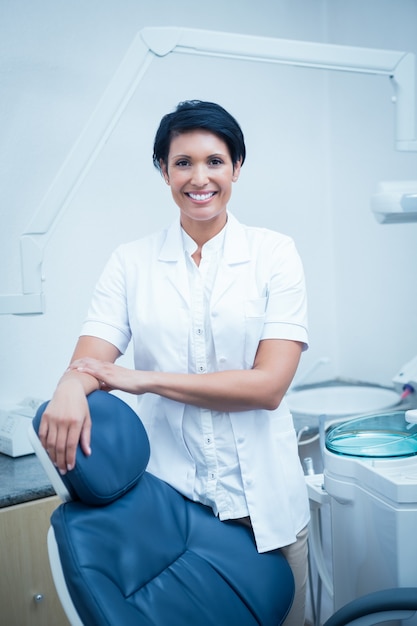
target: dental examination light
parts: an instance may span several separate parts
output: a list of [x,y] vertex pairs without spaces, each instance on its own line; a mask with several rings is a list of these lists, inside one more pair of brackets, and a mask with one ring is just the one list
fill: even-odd
[[87,123],[41,201],[20,240],[20,252],[22,275],[22,294],[0,294],[0,314],[35,314],[44,312],[44,303],[42,265],[44,248],[58,219],[67,208],[136,91],[140,82],[156,57],[165,57],[172,53],[232,59],[241,62],[247,61],[289,65],[322,70],[332,70],[386,76],[393,86],[396,117],[396,149],[402,151],[417,151],[417,142],[415,112],[415,55],[409,52],[355,47],[331,44],[260,37],[231,33],[172,27],[148,27],[138,32]]

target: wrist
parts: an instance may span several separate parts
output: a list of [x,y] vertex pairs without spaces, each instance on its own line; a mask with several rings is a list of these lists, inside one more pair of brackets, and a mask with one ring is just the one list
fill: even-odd
[[100,389],[100,384],[99,380],[92,375],[84,372],[80,372],[76,370],[67,370],[63,375],[59,381],[57,387],[64,386],[68,384],[74,384],[80,385],[83,389],[84,393],[87,395],[93,391]]
[[142,371],[140,372],[136,372],[139,376],[139,382],[137,386],[137,394],[140,395],[146,393],[153,393],[158,394],[161,389],[161,382],[160,384],[161,373],[157,371]]

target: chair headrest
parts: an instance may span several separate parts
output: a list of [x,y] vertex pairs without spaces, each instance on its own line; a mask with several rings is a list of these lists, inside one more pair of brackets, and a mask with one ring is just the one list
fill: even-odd
[[[75,467],[61,478],[74,499],[78,499],[87,504],[95,506],[105,505],[115,500],[128,491],[137,483],[147,467],[150,454],[149,441],[144,426],[133,409],[118,397],[103,391],[95,391],[87,397],[92,423],[91,446],[92,454],[86,457],[78,444]],[[38,433],[41,417],[48,403],[44,403],[38,410],[33,420],[34,430]]]

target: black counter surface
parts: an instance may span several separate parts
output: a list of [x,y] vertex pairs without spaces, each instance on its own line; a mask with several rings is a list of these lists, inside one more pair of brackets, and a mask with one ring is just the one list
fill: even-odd
[[35,454],[14,458],[8,456],[0,453],[0,508],[2,508],[54,495],[55,491],[51,484],[49,479],[38,459]]

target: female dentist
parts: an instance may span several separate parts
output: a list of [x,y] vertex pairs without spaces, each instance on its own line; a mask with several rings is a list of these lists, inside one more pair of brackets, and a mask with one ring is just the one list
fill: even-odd
[[[191,499],[210,507],[220,520],[231,520],[251,526],[259,553],[281,548],[291,565],[296,583],[296,596],[285,626],[301,626],[304,622],[309,509],[304,477],[298,456],[296,434],[284,397],[296,371],[302,350],[307,347],[306,296],[302,265],[291,238],[270,230],[242,225],[226,208],[246,156],[242,130],[234,118],[218,104],[188,100],[163,117],[155,137],[153,160],[164,178],[179,209],[179,218],[164,231],[118,247],[111,257],[97,285],[89,311],[71,361],[43,415],[39,433],[43,445],[62,474],[74,467],[77,443],[89,455],[91,422],[85,397],[95,389],[121,390],[138,395],[138,412],[148,432],[152,449],[149,470]],[[127,369],[114,363],[133,340],[135,369]]]

